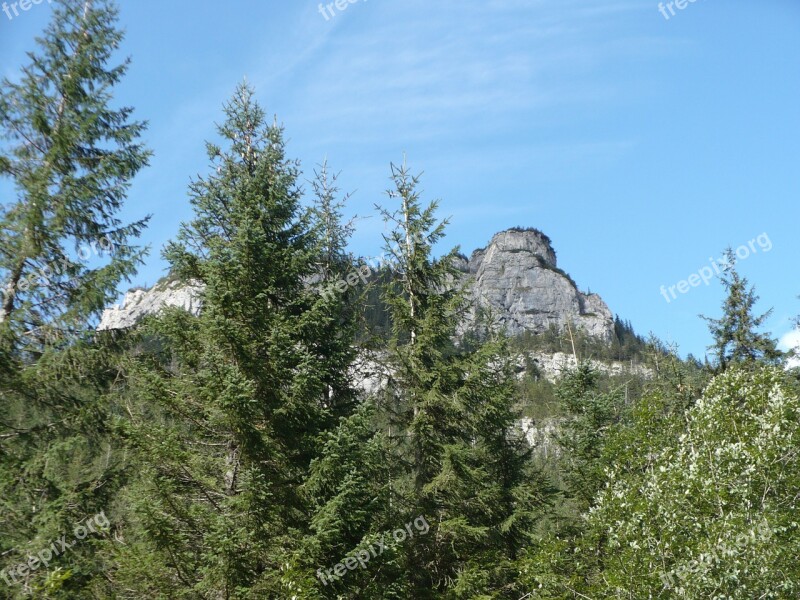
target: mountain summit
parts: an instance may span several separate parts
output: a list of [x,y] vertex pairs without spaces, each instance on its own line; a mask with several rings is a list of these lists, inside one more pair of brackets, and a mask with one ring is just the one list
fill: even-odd
[[[488,246],[474,251],[470,257],[461,256],[457,265],[467,280],[472,280],[471,294],[473,298],[465,326],[473,323],[482,309],[490,314],[496,324],[515,336],[523,332],[540,333],[553,326],[563,329],[567,324],[594,337],[610,340],[614,330],[613,314],[598,294],[583,294],[572,279],[557,266],[556,254],[549,239],[544,233],[532,228],[514,228],[494,234]],[[197,314],[201,307],[202,285],[197,282],[187,284],[171,281],[158,284],[149,290],[137,290],[127,293],[122,304],[108,309],[104,312],[98,330],[129,328],[136,324],[143,316],[157,312],[165,306],[177,306]]]
[[468,319],[473,321],[480,309],[487,310],[498,325],[503,326],[512,336],[525,332],[540,333],[553,326],[563,329],[568,324],[595,337],[610,341],[614,330],[613,314],[599,295],[582,293],[572,279],[557,266],[557,258],[550,239],[541,231],[530,228],[514,228],[495,234],[487,247],[474,251],[469,259],[464,257],[458,268],[474,280],[471,291],[473,298],[472,307]]

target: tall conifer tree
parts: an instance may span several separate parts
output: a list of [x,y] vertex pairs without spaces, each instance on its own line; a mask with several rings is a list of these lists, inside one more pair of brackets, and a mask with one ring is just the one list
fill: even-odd
[[710,348],[716,357],[718,369],[722,371],[733,365],[744,365],[755,366],[759,361],[777,365],[782,359],[783,354],[777,347],[777,342],[768,334],[758,331],[771,314],[771,310],[761,315],[754,314],[753,310],[758,299],[753,288],[749,286],[748,280],[740,275],[735,267],[736,257],[732,250],[728,249],[726,253],[727,266],[722,276],[722,282],[727,294],[722,307],[723,314],[720,319],[704,318],[709,324],[709,329],[715,341]]
[[398,515],[408,518],[424,515],[431,523],[430,534],[413,537],[406,546],[405,569],[410,597],[432,598],[451,593],[458,597],[475,597],[513,588],[513,561],[528,539],[549,493],[549,487],[530,465],[528,448],[515,426],[514,393],[507,345],[498,333],[473,349],[457,342],[457,329],[467,301],[454,263],[458,248],[436,259],[433,248],[443,238],[447,221],[436,221],[437,202],[423,206],[418,188],[419,180],[404,166],[392,168],[393,189],[388,194],[399,205],[395,210],[380,209],[392,229],[386,238],[386,251],[393,255],[396,277],[386,286],[385,297],[392,315],[393,334],[389,344],[389,362],[393,372],[379,405],[383,409],[387,437],[393,453],[392,497]]
[[[109,388],[115,376],[112,347],[92,334],[98,313],[116,296],[118,283],[132,275],[144,252],[133,244],[147,220],[125,223],[118,216],[134,175],[148,163],[149,154],[139,139],[146,125],[132,119],[132,108],[114,106],[113,90],[127,71],[128,61],[113,64],[123,36],[117,25],[117,8],[107,0],[56,2],[52,19],[18,78],[0,83],[0,176],[10,181],[13,196],[3,200],[0,221],[0,453],[3,476],[0,480],[0,551],[2,567],[28,559],[26,554],[46,547],[83,520],[109,507],[123,471],[119,454],[113,451],[109,436]],[[22,595],[76,597],[100,571],[93,557],[94,540],[87,540],[51,567],[31,570],[8,592]]]
[[[154,358],[144,355],[135,359],[130,372],[130,391],[140,404],[129,437],[145,466],[140,487],[150,500],[136,512],[151,546],[161,550],[161,578],[145,591],[167,589],[210,597],[291,597],[293,586],[304,586],[285,572],[294,550],[308,525],[306,506],[300,491],[311,462],[320,452],[320,435],[334,424],[335,404],[346,403],[348,383],[344,375],[351,359],[351,340],[341,322],[340,297],[321,297],[310,283],[319,275],[321,243],[310,213],[302,207],[298,165],[286,157],[282,128],[268,122],[250,87],[241,84],[225,108],[225,119],[219,130],[222,145],[208,144],[211,174],[192,183],[190,190],[196,218],[182,226],[178,239],[164,251],[176,277],[185,282],[197,282],[204,290],[199,318],[177,309],[151,321],[145,330],[163,350]],[[127,577],[137,579],[135,563],[141,555],[131,554],[126,562]]]
[[[20,82],[3,81],[0,96],[0,135],[8,142],[0,148],[0,174],[12,180],[17,198],[6,204],[0,217],[0,279],[2,286],[0,317],[3,345],[15,344],[36,351],[46,342],[79,331],[116,296],[117,283],[133,274],[144,253],[129,242],[140,233],[147,220],[124,224],[117,216],[134,175],[148,162],[149,153],[138,140],[146,125],[131,120],[132,109],[112,107],[112,90],[127,71],[128,61],[109,66],[123,36],[116,27],[117,9],[107,0],[88,0],[84,2],[62,2],[56,6],[52,22],[38,40],[39,50],[29,54],[30,63],[23,68]],[[110,256],[106,265],[90,269],[81,258],[88,252]]]

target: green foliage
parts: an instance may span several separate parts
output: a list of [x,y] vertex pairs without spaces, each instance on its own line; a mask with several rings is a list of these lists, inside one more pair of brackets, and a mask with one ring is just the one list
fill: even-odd
[[[131,108],[113,108],[113,90],[125,74],[127,63],[109,66],[122,38],[114,5],[100,0],[90,4],[60,3],[17,83],[4,80],[0,86],[0,175],[13,184],[13,197],[0,209],[0,402],[4,408],[0,423],[0,569],[12,568],[66,535],[70,539],[76,523],[108,509],[131,469],[124,452],[110,428],[120,348],[112,336],[90,334],[99,312],[115,298],[118,284],[132,275],[144,252],[132,244],[143,228],[147,219],[125,224],[117,217],[133,177],[148,162],[149,154],[139,140],[145,124],[131,120]],[[92,538],[80,542],[45,566],[39,565],[6,591],[9,597],[85,598],[106,567],[99,550],[106,537]],[[86,257],[96,255],[90,267]]]
[[567,412],[567,416],[562,422],[557,440],[565,455],[559,463],[569,496],[575,498],[580,511],[588,509],[594,496],[605,482],[605,470],[610,462],[604,450],[624,410],[622,389],[604,391],[599,390],[599,374],[584,362],[573,371],[566,374],[559,383],[556,393]]
[[731,368],[706,387],[702,398],[684,412],[676,410],[675,400],[662,389],[655,389],[638,403],[607,443],[602,461],[606,461],[606,481],[586,515],[585,525],[565,537],[549,536],[523,560],[523,580],[542,598],[679,598],[786,598],[796,596],[800,577],[795,557],[800,544],[795,515],[800,469],[796,452],[800,430],[800,399],[781,370],[763,365],[756,368]]
[[[437,255],[448,222],[437,220],[437,203],[423,204],[416,175],[392,164],[391,208],[377,207],[387,224],[385,263],[370,278],[333,293],[318,293],[365,264],[346,251],[353,223],[344,221],[345,202],[325,162],[311,183],[312,203],[304,208],[298,163],[287,157],[282,127],[268,123],[249,86],[241,84],[225,108],[217,144],[208,144],[209,170],[189,186],[194,215],[163,252],[172,270],[158,286],[180,281],[202,291],[200,315],[169,308],[125,332],[95,332],[96,317],[144,256],[133,243],[146,221],[124,224],[117,216],[132,178],[149,160],[130,108],[111,109],[112,92],[128,65],[108,66],[122,39],[111,2],[61,2],[18,84],[4,80],[0,97],[0,175],[13,183],[14,198],[0,209],[0,474],[0,568],[4,574],[61,539],[92,515],[107,514],[109,526],[23,574],[0,595],[11,598],[407,599],[791,598],[800,594],[797,509],[800,388],[769,335],[758,332],[767,315],[753,316],[757,296],[731,264],[723,279],[728,293],[720,320],[710,319],[719,376],[692,357],[686,360],[654,338],[646,342],[617,316],[612,341],[556,328],[510,340],[482,325],[460,334],[469,291],[456,285],[458,249]],[[341,576],[328,578],[327,571],[421,517],[427,525]],[[529,447],[518,424],[522,414],[558,429],[547,462]],[[577,366],[553,384],[537,368],[538,353],[575,355]],[[370,393],[356,394],[353,381],[371,369],[382,376]],[[91,268],[75,253],[103,240],[110,244]],[[633,370],[603,375],[602,361],[629,362]],[[523,361],[527,377],[516,380]]]
[[[150,153],[139,143],[145,124],[131,120],[131,108],[111,108],[113,90],[127,71],[127,61],[115,66],[108,65],[123,36],[116,27],[117,11],[109,1],[100,0],[87,7],[70,1],[59,4],[50,23],[17,84],[5,79],[0,86],[0,139],[7,140],[0,149],[3,168],[0,175],[11,179],[17,198],[0,212],[0,229],[4,233],[0,247],[0,345],[16,345],[35,352],[86,327],[87,322],[115,298],[118,282],[131,276],[144,253],[129,242],[141,232],[147,219],[124,225],[117,216],[133,177],[147,163]],[[107,264],[90,269],[80,258],[87,253],[109,256]]]
[[747,365],[752,366],[759,362],[767,362],[771,364],[783,364],[783,353],[777,349],[777,342],[769,335],[758,331],[771,314],[771,310],[760,316],[753,315],[753,310],[758,299],[753,288],[749,287],[747,279],[740,276],[735,268],[736,256],[729,248],[726,253],[727,267],[722,276],[723,285],[728,293],[722,307],[723,314],[720,319],[703,318],[709,323],[709,329],[714,339],[713,345],[709,347],[714,353],[719,371],[723,371],[731,365]]
[[[4,394],[3,441],[0,457],[0,506],[4,516],[0,526],[3,559],[2,570],[27,561],[27,557],[49,547],[64,535],[71,539],[76,524],[102,511],[114,522],[110,509],[117,493],[129,476],[131,467],[124,449],[110,427],[115,410],[114,382],[118,374],[119,346],[104,336],[92,344],[78,343],[59,352],[47,352],[37,363],[37,368],[24,369],[19,375],[20,388]],[[98,551],[110,534],[91,536],[55,558],[48,569],[40,566],[12,590],[23,598],[28,591],[49,589],[51,598],[81,598],[104,570],[105,561]]]
[[615,321],[614,336],[610,341],[591,336],[580,330],[568,332],[554,326],[541,333],[523,332],[512,341],[514,349],[524,353],[540,352],[547,353],[559,352],[573,354],[573,348],[581,360],[599,360],[631,362],[633,365],[645,362],[648,352],[648,343],[634,332],[631,324],[616,317]]
[[392,454],[392,494],[404,513],[425,515],[431,523],[431,533],[413,540],[404,566],[410,594],[419,598],[438,597],[469,598],[515,593],[513,560],[527,542],[552,490],[530,464],[530,452],[515,425],[518,414],[513,410],[515,390],[508,343],[501,338],[492,338],[475,348],[454,346],[453,341],[458,320],[465,303],[464,292],[448,285],[458,273],[453,266],[457,248],[436,261],[432,257],[433,246],[443,237],[446,222],[437,223],[434,217],[435,201],[423,209],[417,189],[418,180],[403,167],[392,167],[394,186],[389,195],[399,203],[397,211],[381,210],[392,229],[386,237],[386,251],[393,256],[397,277],[387,283],[384,298],[391,311],[393,330],[389,345],[389,362],[393,374],[377,405],[384,413],[385,430]]
[[[317,274],[320,262],[342,254],[341,243],[318,235],[336,227],[334,218],[314,227],[311,215],[301,209],[297,166],[285,157],[281,128],[267,123],[248,86],[241,85],[225,108],[226,120],[218,130],[227,147],[208,144],[213,174],[190,185],[196,218],[182,228],[177,240],[164,251],[178,277],[204,285],[202,314],[197,318],[176,310],[151,321],[142,334],[155,339],[161,351],[132,356],[126,380],[135,406],[126,435],[142,466],[142,478],[136,485],[151,502],[136,507],[132,516],[145,530],[133,533],[145,540],[178,582],[175,594],[208,597],[264,597],[258,594],[278,595],[289,583],[281,572],[306,527],[306,503],[299,490],[321,448],[320,436],[352,401],[346,374],[353,353],[340,298],[316,295],[304,282]],[[139,581],[126,582],[137,590]]]
[[330,173],[327,161],[324,161],[311,183],[314,194],[314,204],[312,211],[317,230],[316,235],[319,241],[319,267],[322,273],[322,282],[326,283],[336,279],[351,266],[352,261],[346,253],[346,246],[354,230],[353,220],[344,223],[343,209],[350,195],[339,198],[339,189],[337,185],[338,175]]
[[775,368],[761,367],[752,372],[734,368],[712,381],[701,400],[686,413],[685,430],[674,443],[647,453],[646,460],[636,460],[630,466],[621,461],[609,473],[609,486],[601,495],[589,521],[608,533],[603,545],[616,559],[607,561],[604,577],[623,597],[666,596],[748,598],[784,598],[797,596],[800,577],[796,559],[800,539],[796,517],[796,491],[800,482],[800,467],[795,450],[800,442],[800,399],[786,387],[784,374]]

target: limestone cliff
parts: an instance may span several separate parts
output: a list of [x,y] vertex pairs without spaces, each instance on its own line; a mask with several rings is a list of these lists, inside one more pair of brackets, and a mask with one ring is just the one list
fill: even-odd
[[[571,278],[557,267],[556,255],[548,237],[536,230],[513,229],[496,234],[486,248],[475,251],[468,260],[465,256],[458,265],[464,276],[464,281],[471,280],[472,307],[467,317],[467,325],[476,318],[480,308],[489,309],[496,323],[513,335],[526,331],[539,333],[554,325],[563,329],[568,324],[595,337],[610,339],[613,333],[613,316],[599,295],[581,293]],[[105,310],[98,328],[102,330],[127,328],[136,324],[143,316],[155,313],[165,306],[182,307],[196,315],[200,311],[202,286],[198,281],[184,286],[172,281],[157,285],[149,290],[137,290],[129,292],[121,305]]]
[[184,284],[174,281],[170,281],[158,284],[149,290],[141,289],[132,290],[127,293],[121,305],[115,306],[105,310],[97,330],[109,330],[130,328],[145,316],[156,313],[164,307],[177,307],[185,309],[195,315],[199,314],[201,303],[200,298],[203,288],[201,283],[195,282]]
[[593,336],[608,340],[614,332],[613,315],[599,295],[581,293],[571,278],[557,267],[556,254],[547,235],[532,229],[513,229],[497,233],[486,248],[476,250],[468,260],[464,259],[458,267],[473,279],[472,290],[473,301],[469,319],[474,319],[479,308],[488,309],[495,321],[513,335],[526,331],[540,333],[553,326],[563,329],[568,324]]

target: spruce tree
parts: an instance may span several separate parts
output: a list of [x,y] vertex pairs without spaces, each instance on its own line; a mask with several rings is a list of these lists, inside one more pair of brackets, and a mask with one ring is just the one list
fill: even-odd
[[[3,408],[0,424],[0,510],[4,515],[0,529],[0,569],[27,561],[28,554],[46,548],[85,519],[108,509],[125,473],[124,461],[110,439],[109,391],[116,375],[113,339],[93,336],[97,314],[115,297],[118,284],[133,274],[144,252],[132,244],[147,219],[125,224],[117,217],[134,175],[147,164],[149,153],[138,140],[146,125],[132,119],[132,109],[114,107],[113,90],[126,72],[128,63],[111,64],[123,37],[117,26],[117,10],[111,2],[97,0],[90,2],[58,2],[50,22],[16,81],[4,79],[0,86],[0,176],[8,180],[13,191],[0,210],[0,402]],[[102,539],[91,537],[47,566],[28,571],[8,592],[13,597],[80,597],[101,571],[94,549]]]
[[396,276],[385,288],[385,299],[391,311],[393,330],[389,346],[389,362],[392,374],[379,402],[386,434],[393,455],[391,494],[399,518],[426,517],[432,526],[428,535],[412,537],[403,551],[409,598],[432,598],[454,593],[456,597],[476,597],[509,590],[513,580],[513,559],[526,542],[550,489],[530,465],[522,436],[516,429],[510,361],[506,344],[494,339],[474,349],[457,343],[456,332],[467,298],[454,263],[458,248],[436,259],[433,248],[443,238],[446,221],[436,222],[437,202],[423,206],[418,188],[419,180],[404,166],[392,168],[393,189],[388,194],[399,206],[394,210],[380,209],[392,229],[385,237],[387,253],[392,254]]
[[[352,343],[356,333],[356,325],[361,297],[359,287],[353,283],[357,274],[361,282],[364,273],[358,270],[352,256],[347,250],[347,245],[354,231],[353,219],[345,221],[344,210],[351,195],[341,195],[337,183],[338,175],[331,173],[326,159],[311,181],[313,202],[309,216],[314,238],[315,273],[305,282],[318,292],[325,308],[318,338],[319,351],[326,356],[335,356],[334,367],[328,371],[326,402],[335,417],[348,415],[354,410],[354,400],[346,368],[339,368],[354,362],[355,348]],[[341,281],[347,284],[342,292],[339,287]]]
[[783,358],[783,354],[777,347],[777,343],[770,335],[758,331],[771,314],[771,310],[759,316],[752,312],[758,299],[753,288],[749,286],[748,280],[740,275],[735,267],[736,257],[732,250],[728,249],[726,253],[727,266],[722,276],[722,282],[727,294],[722,306],[722,317],[718,319],[703,317],[709,324],[709,329],[714,339],[714,343],[709,348],[716,358],[718,370],[723,371],[733,365],[746,365],[753,366],[759,362],[770,364],[779,364]]
[[366,399],[351,415],[342,418],[337,428],[326,435],[320,457],[313,462],[309,479],[303,487],[312,509],[310,522],[311,530],[301,549],[297,562],[316,578],[316,589],[324,598],[338,598],[343,594],[357,592],[357,597],[404,597],[407,590],[403,576],[403,565],[394,552],[372,553],[367,567],[350,572],[340,578],[331,570],[342,560],[375,543],[395,528],[401,518],[393,507],[390,495],[391,469],[389,449],[385,435],[376,424],[377,412],[373,399]]
[[581,363],[574,371],[567,373],[559,383],[556,393],[569,413],[560,430],[558,441],[564,452],[562,467],[569,494],[576,499],[580,512],[588,509],[594,496],[605,482],[605,470],[608,466],[608,459],[603,450],[613,427],[619,420],[623,402],[619,390],[604,392],[599,389],[599,373],[586,363]]
[[312,212],[317,229],[317,236],[319,240],[319,258],[322,281],[325,285],[334,282],[340,277],[347,274],[346,270],[353,262],[347,251],[347,244],[354,231],[354,219],[345,222],[343,212],[350,195],[341,196],[337,183],[338,175],[330,172],[327,159],[320,166],[311,182],[314,198]]
[[[158,591],[205,597],[302,597],[306,582],[287,569],[308,526],[306,501],[300,491],[312,461],[320,453],[321,435],[335,424],[335,405],[346,404],[349,391],[345,374],[352,356],[348,328],[341,328],[341,298],[318,295],[311,282],[318,276],[322,245],[310,213],[302,207],[298,165],[286,157],[282,127],[268,123],[249,86],[241,84],[225,108],[225,119],[218,132],[223,144],[207,144],[212,173],[189,186],[195,217],[164,250],[175,277],[202,287],[202,310],[198,318],[176,309],[153,319],[142,331],[155,351],[130,357],[129,395],[138,405],[127,435],[143,467],[138,487],[147,498],[130,517],[140,525],[130,532],[143,542],[120,559],[129,585],[138,585],[144,595]],[[157,551],[158,578],[142,580],[137,565],[147,548]]]
[[[134,175],[147,164],[149,153],[138,140],[146,125],[131,119],[133,109],[112,107],[112,90],[127,71],[128,63],[109,65],[124,35],[116,27],[117,9],[109,1],[63,2],[55,7],[53,19],[38,42],[39,50],[29,54],[30,63],[23,67],[19,83],[3,79],[0,96],[0,136],[7,141],[0,149],[0,175],[11,179],[17,196],[0,213],[0,280],[3,286],[0,301],[0,335],[6,353],[13,346],[39,353],[44,345],[85,329],[91,318],[116,297],[118,282],[131,276],[142,257],[142,250],[129,244],[144,228],[147,219],[125,224],[117,216]],[[92,269],[85,263],[87,253],[108,256],[106,264]]]

